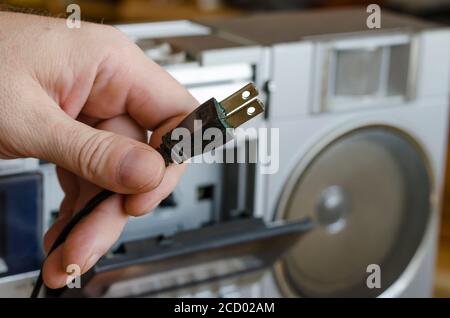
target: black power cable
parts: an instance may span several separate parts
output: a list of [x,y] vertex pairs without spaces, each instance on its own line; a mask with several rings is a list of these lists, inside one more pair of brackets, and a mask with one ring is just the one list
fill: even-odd
[[[251,82],[219,103],[214,97],[202,104],[182,121],[176,128],[183,128],[188,129],[191,137],[195,135],[200,129],[202,137],[204,131],[209,128],[217,128],[221,130],[225,138],[220,141],[215,139],[215,146],[219,146],[227,141],[228,129],[236,128],[264,111],[263,104],[256,97],[258,93],[256,88]],[[194,142],[194,138],[190,138],[190,144],[186,145],[181,141],[176,141],[172,139],[172,130],[163,136],[161,145],[158,150],[164,159],[166,166],[172,163],[181,163],[189,158],[203,153],[205,144],[198,145]],[[59,246],[64,242],[72,230],[81,220],[95,209],[98,205],[109,197],[115,193],[108,190],[103,190],[95,196],[79,211],[74,216],[63,229],[54,242],[48,254],[49,255]],[[32,291],[31,298],[37,298],[43,283],[42,268]],[[193,121],[200,121],[200,127],[195,125]]]
[[[54,242],[52,246],[49,251],[48,256],[60,245],[64,242],[71,231],[79,222],[82,219],[86,216],[98,205],[109,197],[115,193],[108,190],[103,190],[95,196],[78,212],[74,216],[69,222],[63,229]],[[43,284],[42,270],[41,270],[32,292],[31,298],[37,298],[40,290]]]

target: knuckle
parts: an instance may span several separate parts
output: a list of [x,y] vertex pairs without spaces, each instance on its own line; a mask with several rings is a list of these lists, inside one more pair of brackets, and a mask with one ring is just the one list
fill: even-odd
[[102,33],[104,33],[104,37],[107,43],[106,47],[110,48],[111,53],[118,52],[125,52],[135,45],[128,36],[124,33],[115,27],[110,25],[102,25]]
[[109,35],[113,37],[117,40],[129,41],[129,39],[126,35],[126,34],[121,31],[116,27],[112,25],[108,25],[102,24],[101,26]]

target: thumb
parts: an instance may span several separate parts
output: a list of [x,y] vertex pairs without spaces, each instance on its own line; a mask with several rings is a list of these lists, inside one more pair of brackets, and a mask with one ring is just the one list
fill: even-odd
[[44,134],[40,136],[39,148],[37,157],[50,161],[101,187],[123,194],[147,192],[157,187],[162,180],[165,169],[164,161],[157,151],[145,144],[129,138],[106,131],[96,129],[73,119],[61,111],[61,113],[51,119],[47,118],[48,123],[44,129]]

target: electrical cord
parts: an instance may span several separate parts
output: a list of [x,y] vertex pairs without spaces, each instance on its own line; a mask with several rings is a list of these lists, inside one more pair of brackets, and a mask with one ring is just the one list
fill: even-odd
[[[48,256],[59,246],[64,242],[70,233],[73,228],[98,205],[109,197],[115,193],[108,190],[103,190],[96,195],[79,211],[75,215],[63,229],[54,242],[49,251]],[[31,296],[31,298],[37,298],[39,294],[41,288],[43,284],[42,270],[41,270],[38,277],[33,289]]]
[[[191,113],[175,128],[183,128],[188,129],[191,137],[198,133],[199,129],[202,134],[207,128],[218,128],[224,134],[225,138],[215,141],[215,146],[220,146],[228,141],[229,132],[228,129],[236,128],[264,111],[264,105],[255,97],[259,94],[256,88],[251,82],[239,90],[220,102],[218,102],[214,97],[202,104]],[[202,154],[205,147],[204,141],[199,145],[194,142],[194,138],[190,138],[188,146],[181,141],[172,139],[172,130],[162,137],[162,145],[157,149],[164,159],[166,166],[175,163],[179,164],[196,155]],[[96,195],[79,211],[74,216],[63,229],[54,242],[49,251],[48,256],[59,246],[64,242],[72,230],[82,219],[88,215],[102,202],[114,194],[114,192],[107,190],[103,190]],[[42,267],[31,294],[30,298],[37,298],[43,285]],[[195,125],[200,121],[200,126]]]

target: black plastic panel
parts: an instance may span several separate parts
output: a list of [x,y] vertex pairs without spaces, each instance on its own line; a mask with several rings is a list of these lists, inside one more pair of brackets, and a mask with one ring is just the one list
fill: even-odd
[[[254,271],[270,266],[276,260],[306,232],[311,229],[312,223],[308,221],[287,223],[279,223],[267,225],[260,219],[245,219],[206,227],[202,229],[184,232],[178,234],[170,238],[157,238],[130,242],[123,245],[110,258],[103,258],[93,269],[83,277],[82,286],[87,286],[84,291],[89,290],[89,296],[101,296],[112,283],[127,279],[146,276],[181,268],[219,261],[225,262],[230,259],[238,259],[243,260],[235,272],[229,271],[222,273],[228,277],[233,274],[237,275]],[[63,296],[87,296],[82,290],[67,290],[63,292]],[[208,280],[221,279],[221,273],[212,273]]]

